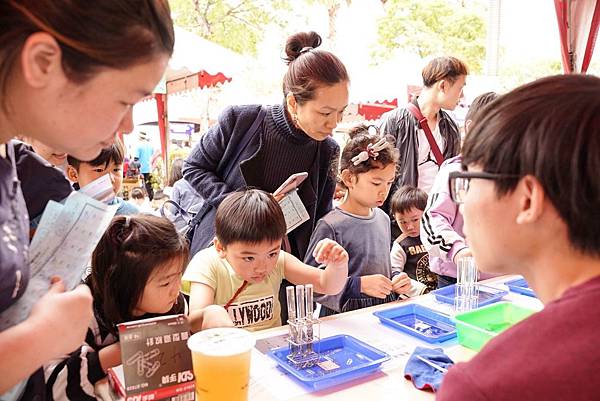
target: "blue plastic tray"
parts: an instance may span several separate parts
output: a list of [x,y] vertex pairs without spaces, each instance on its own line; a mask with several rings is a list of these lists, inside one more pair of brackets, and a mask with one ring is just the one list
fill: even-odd
[[378,369],[382,363],[390,359],[389,355],[349,335],[337,335],[322,339],[314,345],[314,350],[320,353],[320,363],[326,362],[326,370],[318,364],[310,368],[300,369],[296,368],[287,358],[289,354],[289,347],[283,347],[272,350],[267,354],[275,359],[281,368],[288,372],[304,385],[314,390],[320,390],[343,383],[368,374]]
[[511,291],[532,297],[536,297],[536,296],[535,292],[531,289],[525,279],[517,279],[506,282],[505,283]]
[[[499,301],[508,294],[508,291],[479,284],[478,285],[479,290],[478,295],[478,301],[477,306],[479,307],[491,304]],[[431,292],[438,301],[454,305],[456,294],[456,285],[450,285]]]
[[418,338],[429,343],[439,343],[456,337],[456,331],[455,326],[450,317],[418,304],[411,304],[372,313],[384,324]]

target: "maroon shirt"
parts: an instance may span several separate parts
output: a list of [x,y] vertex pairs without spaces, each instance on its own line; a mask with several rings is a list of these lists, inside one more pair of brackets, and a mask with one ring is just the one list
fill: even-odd
[[491,341],[470,362],[457,364],[448,371],[436,399],[440,401],[455,400],[493,400],[520,401],[587,400],[600,399],[598,384],[600,379],[600,288],[600,276],[567,290],[561,298],[546,305],[544,310],[521,322]]

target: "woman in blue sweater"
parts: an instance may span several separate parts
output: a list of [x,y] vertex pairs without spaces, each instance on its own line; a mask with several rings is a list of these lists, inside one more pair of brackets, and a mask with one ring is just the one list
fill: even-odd
[[315,223],[331,209],[335,183],[332,167],[340,149],[331,136],[332,132],[341,119],[348,102],[349,77],[343,63],[331,52],[316,49],[321,43],[321,37],[315,32],[295,34],[288,38],[285,50],[288,69],[283,79],[283,103],[271,106],[249,105],[230,107],[223,111],[217,124],[207,131],[184,164],[183,176],[205,201],[198,215],[199,223],[196,227],[191,246],[192,255],[211,244],[215,234],[214,220],[217,207],[228,194],[242,187],[251,186],[273,193],[291,174],[307,171],[309,175],[297,191],[311,218],[288,234],[289,252],[300,259],[304,257]]

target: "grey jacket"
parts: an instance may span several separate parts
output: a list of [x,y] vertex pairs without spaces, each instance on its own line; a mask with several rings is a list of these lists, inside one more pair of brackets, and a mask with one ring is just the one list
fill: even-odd
[[[396,147],[400,153],[400,157],[398,163],[398,174],[395,185],[390,192],[390,196],[398,188],[404,185],[409,185],[417,187],[418,181],[418,132],[420,126],[418,121],[406,107],[400,107],[382,115],[381,120],[381,129],[383,134],[393,136],[396,142]],[[439,115],[439,130],[445,144],[445,148],[443,154],[445,160],[459,154],[460,150],[460,135],[458,126],[446,112],[440,110]]]

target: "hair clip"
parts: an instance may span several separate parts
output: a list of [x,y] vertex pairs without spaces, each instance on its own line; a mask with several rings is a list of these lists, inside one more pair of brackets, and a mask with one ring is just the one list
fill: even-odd
[[355,166],[359,165],[361,163],[366,161],[370,158],[376,160],[379,155],[379,152],[386,148],[388,146],[388,142],[385,138],[381,138],[378,142],[374,143],[368,143],[366,150],[362,151],[357,155],[352,158],[351,160]]
[[308,46],[303,48],[302,48],[299,53],[299,55],[301,55],[305,53],[309,52],[315,48]]
[[368,133],[371,135],[375,136],[380,136],[378,127],[374,125],[369,125],[367,129]]
[[129,228],[130,222],[130,216],[125,216],[125,224],[124,222],[123,228]]

